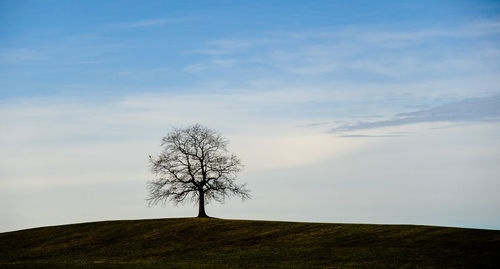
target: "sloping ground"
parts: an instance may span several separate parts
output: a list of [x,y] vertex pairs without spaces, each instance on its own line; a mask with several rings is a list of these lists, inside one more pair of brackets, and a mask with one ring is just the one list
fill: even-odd
[[0,234],[0,268],[146,268],[500,268],[500,231],[423,226],[401,225],[330,224],[186,218],[184,218],[178,219],[138,220],[97,222],[38,228]]

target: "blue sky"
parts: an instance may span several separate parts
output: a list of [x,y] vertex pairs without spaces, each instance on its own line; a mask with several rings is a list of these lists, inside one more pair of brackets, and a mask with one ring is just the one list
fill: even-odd
[[[244,160],[246,168],[241,177],[253,191],[254,199],[246,202],[230,201],[225,205],[210,205],[207,212],[221,217],[336,222],[407,223],[500,229],[499,209],[500,139],[500,4],[495,1],[97,1],[2,1],[0,5],[0,213],[0,231],[44,225],[110,219],[191,216],[192,207],[145,208],[145,182],[151,178],[145,157],[159,151],[159,141],[172,127],[200,123],[219,130],[231,140],[231,148]],[[288,190],[280,190],[283,179],[291,183]],[[308,202],[294,202],[299,194]],[[19,203],[18,196],[31,197]]]
[[[448,60],[485,48],[494,49],[498,38],[496,21],[499,7],[495,2],[465,1],[436,1],[414,3],[410,1],[362,1],[354,3],[347,1],[316,1],[312,3],[300,1],[275,2],[263,1],[233,1],[210,3],[191,1],[174,2],[162,1],[149,3],[112,1],[105,3],[89,1],[66,2],[17,1],[2,3],[2,26],[0,30],[2,41],[2,73],[1,96],[8,97],[54,94],[85,95],[105,94],[114,95],[132,93],[194,90],[202,85],[218,83],[218,87],[240,88],[258,79],[290,80],[302,84],[321,81],[330,82],[334,81],[376,83],[410,80],[457,75],[470,69],[441,70],[438,75],[426,66],[419,68],[420,62]],[[388,74],[371,70],[369,64],[375,60],[390,65],[393,57],[403,57],[401,64],[412,65],[411,76],[404,74]],[[339,67],[335,72],[328,72],[336,65],[331,60],[366,62],[364,68],[357,66]],[[498,68],[498,61],[492,58],[490,64]],[[329,51],[340,50],[337,54]]]

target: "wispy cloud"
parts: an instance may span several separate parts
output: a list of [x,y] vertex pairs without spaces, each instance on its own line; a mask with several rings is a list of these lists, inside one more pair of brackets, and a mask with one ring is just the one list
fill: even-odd
[[188,19],[186,18],[160,18],[156,19],[147,19],[129,22],[123,23],[118,25],[125,27],[132,28],[145,27],[161,25],[168,23],[173,23],[186,21]]
[[[498,49],[491,42],[500,31],[499,21],[481,21],[467,24],[446,26],[424,26],[419,28],[401,29],[386,25],[374,26],[354,25],[331,31],[317,31],[289,32],[283,31],[262,33],[244,37],[228,37],[206,42],[204,47],[189,51],[206,56],[198,61],[197,65],[214,70],[221,66],[209,63],[222,55],[229,55],[239,59],[239,64],[248,63],[248,58],[260,58],[260,62],[254,62],[256,68],[267,68],[287,74],[308,77],[330,75],[342,76],[345,80],[346,74],[358,73],[358,77],[373,79],[396,79],[407,80],[416,79],[420,80],[424,77],[453,76],[466,73],[470,75],[477,73],[491,73],[499,59]],[[457,40],[465,41],[457,43]]]
[[253,38],[227,38],[212,40],[205,43],[205,47],[203,48],[185,51],[187,53],[199,54],[204,55],[217,57],[223,55],[228,55],[235,54],[244,53],[251,49],[255,49],[256,47],[260,47],[268,42],[264,39],[255,37]]
[[227,38],[229,39],[221,39],[208,42],[208,45],[215,47],[222,48],[230,49],[241,48],[248,48],[253,46],[256,44],[258,44],[257,40],[253,41],[247,40],[243,40],[233,39]]
[[45,55],[41,52],[37,50],[25,48],[0,48],[0,64],[14,64],[30,62],[35,61],[42,59]]
[[126,26],[131,27],[140,27],[157,25],[166,23],[169,21],[166,19],[152,19],[150,20],[145,20],[133,22],[126,24]]
[[458,25],[428,26],[423,26],[419,28],[401,29],[391,29],[392,27],[385,25],[371,26],[361,25],[353,25],[334,31],[319,31],[297,32],[273,32],[270,34],[282,36],[288,39],[303,40],[309,40],[313,39],[317,40],[340,39],[351,39],[386,46],[393,44],[400,46],[416,44],[416,42],[425,42],[431,39],[452,38],[461,38],[482,37],[500,33],[500,21],[494,20],[488,21],[477,21]]
[[378,135],[369,135],[355,134],[352,134],[348,135],[342,135],[339,137],[350,138],[388,138],[397,137],[401,137],[406,136],[401,134],[396,134]]
[[216,58],[218,59],[213,59],[207,62],[203,63],[196,63],[185,67],[184,70],[190,72],[195,72],[209,69],[218,68],[227,68],[232,67],[239,63],[237,59],[223,58]]
[[[398,126],[417,123],[434,122],[475,122],[500,121],[500,94],[483,97],[465,99],[458,102],[451,103],[428,109],[407,113],[403,113],[397,114],[394,118],[387,120],[364,122],[359,122],[349,125],[342,125],[331,130],[332,133],[346,132],[360,130],[374,129],[384,127]],[[362,137],[357,135],[347,135],[347,137]]]

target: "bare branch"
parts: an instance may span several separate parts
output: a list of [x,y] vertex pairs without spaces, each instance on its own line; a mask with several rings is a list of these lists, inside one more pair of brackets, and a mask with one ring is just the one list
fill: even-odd
[[214,130],[196,124],[186,128],[176,128],[161,140],[162,151],[156,158],[150,157],[151,171],[155,174],[155,178],[148,183],[149,196],[147,200],[150,206],[160,202],[164,203],[170,201],[175,204],[182,203],[189,199],[200,204],[200,215],[207,216],[204,212],[204,204],[212,201],[223,202],[229,196],[240,196],[243,200],[251,198],[245,184],[241,185],[236,184],[237,174],[242,170],[243,166],[237,156],[229,153],[227,149],[228,141]]

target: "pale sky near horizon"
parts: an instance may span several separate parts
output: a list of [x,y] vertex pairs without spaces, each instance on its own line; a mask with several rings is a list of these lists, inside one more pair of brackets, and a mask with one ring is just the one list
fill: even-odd
[[41,226],[104,220],[195,216],[197,208],[191,205],[146,207],[146,182],[152,178],[146,157],[160,152],[160,139],[173,128],[198,123],[219,131],[230,140],[229,149],[240,157],[246,166],[239,180],[247,183],[253,197],[250,201],[228,200],[224,205],[208,204],[208,215],[225,218],[326,222],[419,224],[500,229],[500,84],[500,3],[494,1],[103,1],[1,1],[0,11],[0,232]]

